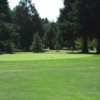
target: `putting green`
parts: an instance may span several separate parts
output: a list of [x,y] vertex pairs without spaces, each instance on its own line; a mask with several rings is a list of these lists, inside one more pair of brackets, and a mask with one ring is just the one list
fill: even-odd
[[64,59],[75,58],[79,58],[90,57],[93,55],[83,54],[85,55],[81,54],[52,54],[38,53],[17,53],[13,54],[4,54],[0,55],[0,61],[26,61],[39,60],[47,60],[60,59]]

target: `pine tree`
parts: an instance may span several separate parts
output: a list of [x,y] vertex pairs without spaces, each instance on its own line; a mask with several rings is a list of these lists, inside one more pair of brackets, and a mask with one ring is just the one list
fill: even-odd
[[10,10],[8,4],[7,0],[0,0],[0,52],[10,52],[11,53],[12,52],[11,41],[11,30],[10,32],[11,26],[10,28],[11,23],[12,19],[11,21],[11,16],[9,10]]
[[61,35],[59,29],[57,34],[56,35],[54,48],[57,50],[58,53],[58,49],[59,51],[62,47],[61,48],[62,40]]
[[31,0],[21,0],[14,10],[14,19],[16,24],[20,26],[20,34],[21,40],[20,38],[21,42],[21,46],[24,51],[28,51],[33,39],[34,38],[32,38],[34,34],[38,31],[42,38],[43,34],[43,30],[42,27],[41,20],[37,11],[34,4],[33,5]]
[[78,6],[78,0],[64,0],[64,9],[63,7],[60,11],[60,15],[58,19],[58,23],[59,29],[60,29],[62,34],[61,35],[64,42],[63,44],[63,46],[65,42],[69,42],[71,47],[75,48],[75,39],[78,35],[79,26],[78,23],[78,8],[77,10]]
[[61,48],[60,43],[57,41],[56,40],[55,49],[56,51],[57,49],[57,53]]
[[43,40],[44,40],[45,48],[47,48],[54,49],[54,45],[56,34],[58,30],[57,29],[57,24],[54,22],[46,22],[46,24],[44,24],[44,32],[45,32]]
[[0,0],[0,21],[3,21],[9,23],[7,22],[11,22],[11,16],[9,10],[10,12],[9,6],[7,0]]
[[43,49],[43,45],[40,37],[38,31],[34,36],[32,44],[30,48],[31,51],[36,52],[41,52]]

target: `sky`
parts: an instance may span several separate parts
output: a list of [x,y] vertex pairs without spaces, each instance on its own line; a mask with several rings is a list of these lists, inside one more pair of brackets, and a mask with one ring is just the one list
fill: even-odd
[[[46,18],[46,17],[51,21],[56,21],[58,16],[59,16],[60,12],[59,11],[61,7],[62,9],[63,5],[63,0],[32,0],[32,3],[34,3],[37,10],[41,18]],[[11,9],[17,5],[20,0],[8,0],[9,4],[11,8]]]

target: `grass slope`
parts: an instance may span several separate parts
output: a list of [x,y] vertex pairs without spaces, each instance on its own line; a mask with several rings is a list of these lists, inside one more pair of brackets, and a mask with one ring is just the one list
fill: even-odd
[[56,54],[33,54],[27,53],[29,54],[24,54],[4,55],[0,55],[0,100],[100,100],[100,57],[95,55],[89,56],[91,55],[80,55]]

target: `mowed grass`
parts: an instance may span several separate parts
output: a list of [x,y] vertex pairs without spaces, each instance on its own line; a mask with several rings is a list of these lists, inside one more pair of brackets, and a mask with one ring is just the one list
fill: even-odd
[[10,54],[0,55],[0,100],[100,100],[100,56],[96,55],[92,55],[70,54],[43,54],[22,53],[18,54]]
[[93,55],[87,55],[79,54],[81,55],[73,54],[74,55],[70,54],[65,55],[67,54],[57,54],[53,53],[55,54],[47,53],[49,54],[43,53],[29,53],[25,52],[27,53],[22,53],[8,54],[0,55],[0,61],[27,61],[40,60],[51,60],[55,59],[53,60],[58,59],[63,59],[76,58],[82,58],[86,57],[84,58],[89,57]]

